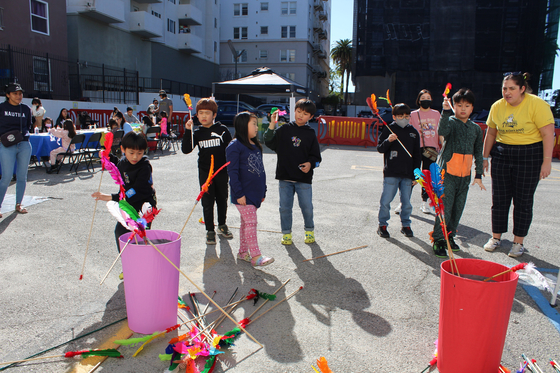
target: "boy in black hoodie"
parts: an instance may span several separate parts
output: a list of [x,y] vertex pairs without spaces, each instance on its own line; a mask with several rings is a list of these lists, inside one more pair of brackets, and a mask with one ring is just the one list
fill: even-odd
[[[232,137],[227,127],[219,122],[214,123],[218,107],[215,101],[211,98],[203,98],[196,103],[196,115],[201,125],[191,133],[193,126],[192,118],[187,122],[182,144],[182,152],[186,154],[191,153],[197,144],[199,148],[198,166],[200,187],[206,182],[210,168],[212,154],[214,158],[214,171],[226,164],[226,155],[225,150]],[[207,233],[206,244],[215,245],[216,241],[214,226],[214,202],[216,203],[218,216],[218,233],[229,239],[234,238],[226,224],[226,219],[228,199],[228,177],[227,170],[222,170],[214,179],[208,190],[202,197],[203,214]]]
[[[125,199],[136,211],[140,211],[144,203],[148,202],[155,208],[157,203],[155,191],[152,178],[152,167],[148,159],[144,154],[148,146],[147,142],[144,136],[132,131],[123,136],[121,143],[121,149],[123,157],[120,159],[110,153],[110,161],[116,165],[119,170],[124,183]],[[91,195],[97,200],[119,202],[119,193],[113,194],[107,194],[96,192]],[[119,237],[129,231],[118,222],[115,228],[115,236],[118,250],[120,253],[119,241]],[[147,227],[150,228],[151,224],[150,222]]]
[[279,181],[281,227],[283,235],[282,244],[287,245],[292,245],[292,213],[294,194],[298,193],[298,200],[304,219],[305,243],[315,243],[311,184],[313,176],[313,169],[319,166],[321,159],[320,149],[315,131],[306,123],[312,118],[316,111],[315,105],[311,100],[301,99],[295,104],[295,121],[284,125],[275,130],[278,119],[278,111],[272,114],[269,127],[264,135],[265,144],[278,155],[276,173],[276,177]]
[[379,225],[377,232],[382,238],[389,238],[390,236],[387,230],[388,221],[390,217],[390,203],[399,190],[402,207],[400,215],[402,227],[401,233],[408,237],[413,237],[413,233],[410,227],[411,223],[410,217],[412,210],[410,199],[413,185],[417,183],[414,179],[414,169],[419,168],[421,164],[421,155],[419,134],[413,126],[409,124],[411,110],[407,104],[399,103],[393,107],[393,122],[384,128],[378,140],[377,151],[384,154],[384,174],[383,189],[380,202],[380,207],[378,215]]

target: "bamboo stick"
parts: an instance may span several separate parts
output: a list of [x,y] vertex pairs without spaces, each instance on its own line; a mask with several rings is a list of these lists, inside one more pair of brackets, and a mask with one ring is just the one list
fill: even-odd
[[349,249],[344,250],[333,253],[328,254],[312,258],[304,260],[302,261],[305,262],[326,257],[338,254],[350,251],[364,248],[368,246],[369,245],[365,245],[357,247],[356,247]]
[[[86,248],[82,269],[80,275],[79,280],[83,280],[83,275],[85,268],[86,261],[88,253],[91,236],[93,228],[94,221],[96,213],[97,205],[98,200],[96,198],[95,202],[93,215],[89,233]],[[104,172],[102,171],[100,178],[100,180],[97,192],[101,191],[100,190]]]

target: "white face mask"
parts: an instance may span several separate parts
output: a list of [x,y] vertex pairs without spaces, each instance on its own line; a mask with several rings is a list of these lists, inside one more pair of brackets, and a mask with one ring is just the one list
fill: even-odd
[[409,123],[409,119],[405,118],[401,118],[403,119],[395,119],[396,124],[400,126],[402,128],[406,127]]

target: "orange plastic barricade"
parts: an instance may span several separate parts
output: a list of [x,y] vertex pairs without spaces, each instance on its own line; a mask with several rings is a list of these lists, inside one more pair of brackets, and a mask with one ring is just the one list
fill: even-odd
[[327,116],[319,116],[318,121],[319,127],[318,142],[324,144],[350,145],[365,146],[377,146],[377,140],[380,133],[380,124],[378,118],[359,118],[349,117]]

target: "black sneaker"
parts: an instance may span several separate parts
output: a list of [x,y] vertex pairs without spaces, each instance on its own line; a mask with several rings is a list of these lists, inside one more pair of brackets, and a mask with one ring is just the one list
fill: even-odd
[[401,232],[403,234],[407,237],[414,237],[414,236],[413,232],[410,227],[402,227]]
[[454,241],[453,237],[449,237],[449,241],[452,251],[456,252],[461,250],[458,244]]
[[448,258],[447,249],[447,245],[445,240],[439,240],[433,243],[433,250],[436,257],[443,258]]
[[229,230],[226,224],[223,225],[219,225],[218,227],[218,231],[217,233],[221,235],[225,238],[229,239],[233,238],[233,234]]
[[216,243],[216,233],[213,231],[207,231],[206,240],[206,244],[209,245],[215,245]]
[[387,226],[379,226],[377,233],[380,237],[385,238],[389,238],[390,236],[389,232],[387,230]]

